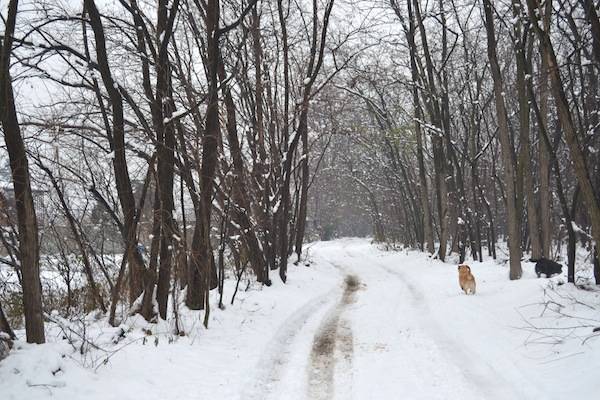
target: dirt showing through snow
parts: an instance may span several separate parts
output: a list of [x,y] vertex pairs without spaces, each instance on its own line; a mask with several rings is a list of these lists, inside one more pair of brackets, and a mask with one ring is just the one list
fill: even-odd
[[[353,352],[353,336],[350,324],[345,320],[341,319],[342,314],[347,307],[355,301],[356,293],[360,287],[360,281],[356,275],[346,275],[344,282],[344,290],[341,300],[322,322],[314,339],[310,359],[307,388],[308,398],[317,400],[332,399],[334,391],[334,368],[337,360],[342,359],[346,365],[347,372],[351,371]],[[337,349],[339,355],[335,354]]]

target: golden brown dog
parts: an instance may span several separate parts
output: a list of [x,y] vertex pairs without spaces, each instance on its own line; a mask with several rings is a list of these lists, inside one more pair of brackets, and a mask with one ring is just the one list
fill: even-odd
[[475,294],[476,290],[476,284],[474,276],[472,274],[469,266],[465,264],[458,265],[459,277],[459,283],[462,290],[467,294]]

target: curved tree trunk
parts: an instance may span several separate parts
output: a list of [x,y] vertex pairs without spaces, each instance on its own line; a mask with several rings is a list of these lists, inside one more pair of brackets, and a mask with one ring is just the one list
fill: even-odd
[[[137,248],[137,229],[135,200],[129,174],[125,149],[125,138],[123,101],[118,85],[113,79],[108,61],[105,36],[100,14],[93,0],[84,0],[85,10],[88,14],[95,39],[98,67],[106,90],[108,94],[112,111],[112,128],[108,135],[111,149],[114,153],[113,164],[117,192],[123,215],[123,234],[126,248],[125,252],[129,266],[129,299],[132,304],[142,292],[142,279],[144,272],[144,262],[142,256]],[[111,315],[120,289],[120,280],[114,286],[113,303],[111,307]]]

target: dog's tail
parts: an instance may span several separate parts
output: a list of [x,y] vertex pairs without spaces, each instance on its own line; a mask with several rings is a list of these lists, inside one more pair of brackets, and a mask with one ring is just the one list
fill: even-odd
[[530,258],[529,261],[532,262],[538,262],[542,260],[544,258],[540,258],[534,259],[535,258]]

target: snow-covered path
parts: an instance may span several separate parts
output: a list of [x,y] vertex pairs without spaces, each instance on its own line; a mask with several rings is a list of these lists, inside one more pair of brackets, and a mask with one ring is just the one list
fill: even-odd
[[[312,257],[318,266],[328,262],[340,272],[339,289],[331,292],[299,310],[303,324],[285,322],[278,332],[286,340],[274,340],[268,352],[288,356],[275,358],[271,363],[262,366],[272,373],[254,376],[256,380],[251,393],[244,393],[240,398],[307,399],[542,399],[567,398],[569,392],[556,389],[557,376],[543,376],[544,371],[535,370],[537,362],[531,364],[519,362],[519,331],[510,325],[518,315],[512,305],[515,299],[507,299],[505,308],[498,297],[506,282],[491,282],[488,288],[485,281],[505,271],[496,265],[497,271],[481,271],[480,278],[482,288],[478,296],[465,296],[459,291],[455,267],[409,253],[388,253],[373,251],[373,246],[363,240],[346,239],[330,243],[320,243],[312,249]],[[285,331],[293,325],[293,335]],[[547,386],[543,378],[550,378]],[[530,279],[529,286],[537,282]]]
[[[542,306],[549,279],[536,279],[532,263],[523,263],[524,273],[522,280],[509,282],[506,265],[490,260],[470,265],[477,281],[477,295],[468,297],[459,290],[456,264],[436,261],[417,251],[382,251],[365,239],[343,239],[312,244],[306,249],[310,265],[290,265],[288,282],[284,285],[275,276],[272,288],[253,285],[239,292],[235,304],[222,311],[213,306],[208,331],[201,326],[202,313],[182,310],[180,322],[187,336],[173,337],[167,321],[151,325],[136,315],[123,323],[123,338],[113,344],[120,328],[110,328],[101,319],[86,328],[88,337],[105,352],[92,350],[82,357],[55,327],[48,327],[49,343],[38,347],[19,342],[7,360],[0,362],[0,399],[131,400],[142,398],[149,400],[210,400],[433,399],[533,399],[537,400],[596,399],[600,389],[600,339],[583,340],[591,334],[591,328],[564,330],[563,326],[596,324],[600,291],[583,292],[569,285],[559,286],[563,313],[578,317],[563,318]],[[527,330],[530,322],[555,328],[549,333]],[[232,294],[234,282],[227,281],[226,294]],[[574,304],[572,295],[587,303]]]
[[[341,252],[336,251],[328,254],[325,247],[321,253],[324,257],[333,258],[338,267],[359,277],[364,286],[354,305],[346,314],[354,335],[356,348],[352,384],[352,398],[382,398],[392,393],[410,399],[479,399],[483,398],[496,399],[519,398],[512,386],[501,384],[502,375],[492,365],[473,353],[469,353],[469,344],[458,331],[453,337],[446,334],[446,329],[438,324],[432,316],[431,307],[425,295],[427,278],[420,280],[424,285],[409,280],[412,260],[407,256],[400,265],[390,266],[356,243],[350,244]],[[456,285],[455,279],[448,284]]]
[[[339,299],[337,303],[320,299],[299,311],[313,311],[313,304],[325,307],[329,302],[329,312],[313,314],[314,321],[307,322],[302,336],[313,337],[311,348],[293,343],[294,337],[285,332],[286,341],[274,340],[281,347],[273,349],[277,354],[297,353],[295,362],[286,362],[280,358],[272,359],[272,370],[278,373],[264,376],[259,385],[267,390],[254,393],[256,398],[292,399],[301,398],[301,388],[305,385],[306,398],[315,399],[337,398],[342,399],[386,398],[391,395],[409,399],[478,399],[485,398],[494,399],[519,398],[510,385],[502,385],[497,382],[501,376],[488,362],[467,353],[468,346],[459,335],[450,339],[431,318],[431,313],[422,288],[408,281],[403,271],[408,266],[399,264],[396,269],[381,262],[357,242],[348,241],[340,250],[340,246],[323,244],[316,249],[316,257],[335,266],[346,279],[344,291],[336,294]],[[344,299],[355,284],[357,290],[352,292],[352,300]],[[279,332],[296,324],[287,320]],[[281,380],[281,370],[290,372]],[[302,373],[306,375],[305,382],[301,382]]]

